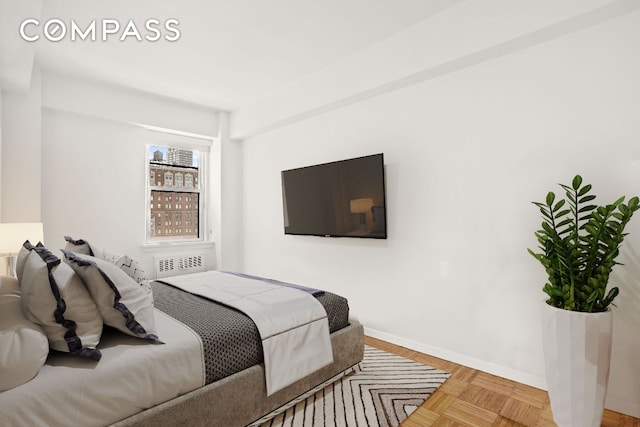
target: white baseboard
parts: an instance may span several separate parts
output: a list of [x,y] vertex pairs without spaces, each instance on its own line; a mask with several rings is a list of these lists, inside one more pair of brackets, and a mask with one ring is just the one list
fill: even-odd
[[640,418],[640,402],[633,402],[616,397],[608,396],[605,399],[605,408],[613,411],[632,416],[636,418]]
[[547,386],[545,378],[525,373],[509,368],[440,348],[427,345],[390,334],[365,327],[365,335],[382,340],[433,356],[437,357],[501,377],[541,389],[546,390]]
[[[537,388],[547,390],[546,378],[525,373],[506,367],[481,360],[451,351],[410,340],[388,333],[365,327],[365,335],[398,345],[436,357],[444,359],[465,366]],[[635,417],[640,419],[640,403],[627,401],[616,397],[607,396],[605,403],[607,409]]]

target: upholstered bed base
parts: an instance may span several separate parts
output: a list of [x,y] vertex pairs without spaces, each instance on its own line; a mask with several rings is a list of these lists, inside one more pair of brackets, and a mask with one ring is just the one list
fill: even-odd
[[364,348],[363,325],[354,321],[348,326],[331,334],[334,362],[321,370],[268,397],[266,395],[264,368],[262,364],[254,366],[201,388],[146,410],[112,425],[113,427],[172,426],[201,426],[240,427],[248,424],[325,381],[362,361]]

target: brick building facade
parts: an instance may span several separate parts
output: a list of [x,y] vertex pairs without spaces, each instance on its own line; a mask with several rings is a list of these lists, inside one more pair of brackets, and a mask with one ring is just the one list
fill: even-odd
[[152,161],[149,168],[150,172],[149,178],[151,189],[150,205],[151,215],[151,237],[199,237],[199,192],[187,190],[198,190],[198,167],[170,165]]

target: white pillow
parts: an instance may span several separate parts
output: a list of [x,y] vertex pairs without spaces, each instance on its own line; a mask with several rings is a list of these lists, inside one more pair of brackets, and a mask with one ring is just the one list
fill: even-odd
[[82,278],[98,308],[103,319],[104,323],[130,335],[150,340],[154,342],[159,342],[156,329],[153,308],[150,297],[136,282],[117,266],[106,261],[89,255],[79,254],[63,250],[65,260]]
[[0,295],[0,392],[13,388],[27,382],[35,377],[45,362],[48,354],[49,348],[46,335],[40,327],[26,319],[22,311],[19,291]]
[[19,283],[17,278],[9,276],[0,276],[0,295],[12,293],[19,293]]
[[44,247],[34,247],[27,258],[21,282],[22,309],[26,318],[42,327],[49,341],[49,348],[96,360],[101,359],[101,352],[97,348],[103,328],[103,323],[97,308],[81,278],[66,264]]

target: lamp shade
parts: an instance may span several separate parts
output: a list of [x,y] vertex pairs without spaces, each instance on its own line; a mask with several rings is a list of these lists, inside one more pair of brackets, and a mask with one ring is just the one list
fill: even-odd
[[13,254],[17,254],[25,241],[28,240],[35,244],[43,239],[43,223],[0,223],[0,255]]
[[357,199],[350,199],[350,213],[365,213],[370,212],[373,205],[373,198],[361,198]]

